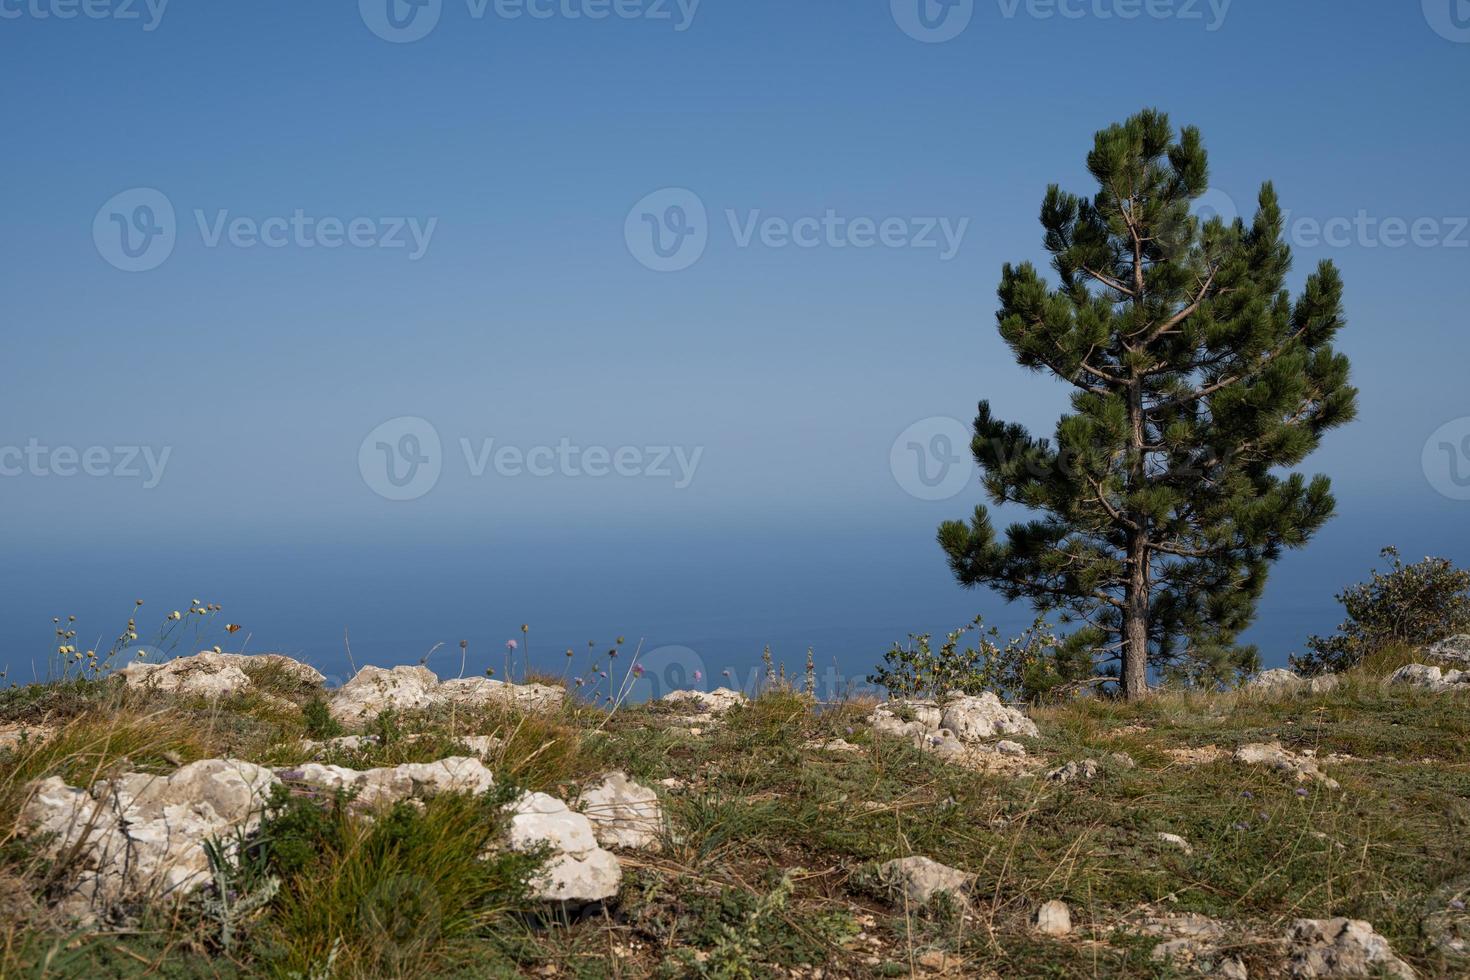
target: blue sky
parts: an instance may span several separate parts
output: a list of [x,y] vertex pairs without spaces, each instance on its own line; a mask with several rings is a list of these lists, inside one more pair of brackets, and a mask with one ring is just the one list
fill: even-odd
[[[945,630],[981,611],[1014,626],[1027,612],[954,587],[931,536],[939,520],[969,513],[978,490],[929,501],[909,494],[889,463],[894,439],[926,418],[968,419],[983,396],[1003,415],[1049,432],[1066,392],[1017,368],[993,329],[994,291],[1002,262],[1042,258],[1036,213],[1048,182],[1090,193],[1083,161],[1094,130],[1149,105],[1204,130],[1219,206],[1249,210],[1261,179],[1273,179],[1292,218],[1298,280],[1323,257],[1343,268],[1360,421],[1331,435],[1307,468],[1334,477],[1341,516],[1274,576],[1255,635],[1273,661],[1338,621],[1331,593],[1364,575],[1383,544],[1470,561],[1463,501],[1430,434],[1470,435],[1465,377],[1470,274],[1464,95],[1470,75],[1470,8],[1443,3],[1075,0],[960,4],[933,44],[903,0],[624,2],[520,5],[443,0],[433,30],[409,44],[389,41],[376,3],[147,4],[100,0],[70,20],[68,0],[0,0],[0,122],[6,135],[2,447],[76,453],[0,476],[6,555],[0,637],[19,663],[49,643],[50,615],[72,611],[109,636],[136,594],[163,610],[198,596],[222,602],[260,643],[332,661],[348,625],[360,660],[411,661],[438,640],[492,647],[528,619],[562,643],[620,632],[709,651],[707,661],[745,665],[774,637],[796,662],[808,642],[858,675],[906,630]],[[396,451],[418,422],[363,443],[382,422],[423,418],[440,441],[437,481],[414,500],[387,500],[363,475],[382,440]],[[704,208],[704,251],[679,271],[654,271],[634,234],[643,200],[659,222],[673,201]],[[143,187],[173,208],[173,248],[148,271],[131,271],[106,234],[135,219]],[[562,445],[582,460],[531,476],[536,448]],[[783,246],[782,227],[844,229]],[[886,220],[892,245],[870,243]]]

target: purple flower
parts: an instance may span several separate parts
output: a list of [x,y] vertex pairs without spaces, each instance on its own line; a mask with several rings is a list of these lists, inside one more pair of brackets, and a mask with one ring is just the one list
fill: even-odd
[[698,670],[693,671],[693,679],[696,683],[703,680],[703,676],[702,671]]
[[1246,790],[1241,792],[1242,798],[1249,799],[1253,799],[1253,795],[1250,791]]
[[644,674],[644,667],[640,664],[636,664],[632,667],[632,671],[635,677],[641,678]]
[[584,682],[583,677],[575,677],[574,680],[577,687],[583,686]]
[[1448,904],[1448,908],[1459,911],[1465,909],[1465,902],[1459,899],[1453,899]]
[[1234,829],[1240,831],[1244,831],[1248,829],[1248,825],[1243,822],[1238,822],[1233,825]]
[[1306,797],[1308,794],[1308,790],[1304,787],[1300,787],[1295,790],[1296,795],[1300,797]]
[[518,647],[518,643],[515,639],[511,639],[506,642],[506,646],[507,650],[511,651],[515,651]]

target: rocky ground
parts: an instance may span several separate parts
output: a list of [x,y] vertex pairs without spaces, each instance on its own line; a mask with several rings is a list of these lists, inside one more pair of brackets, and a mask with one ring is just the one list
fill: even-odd
[[1232,693],[1165,692],[1137,705],[1092,699],[1022,711],[987,695],[932,701],[815,705],[793,692],[691,691],[609,713],[574,702],[558,684],[508,684],[483,678],[442,681],[423,667],[367,668],[334,692],[311,667],[283,657],[209,654],[130,669],[117,679],[17,688],[0,694],[0,976],[541,976],[600,977],[1461,976],[1470,974],[1470,700],[1470,639],[1335,677],[1310,679],[1270,670]]

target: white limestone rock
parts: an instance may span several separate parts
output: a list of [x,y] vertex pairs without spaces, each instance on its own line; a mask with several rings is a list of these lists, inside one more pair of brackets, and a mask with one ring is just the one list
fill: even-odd
[[1333,790],[1340,789],[1338,782],[1324,774],[1313,757],[1303,754],[1298,754],[1284,748],[1280,742],[1251,743],[1238,748],[1233,755],[1236,760],[1249,765],[1263,765],[1290,775],[1298,782],[1316,781]]
[[255,829],[277,779],[268,769],[238,760],[214,759],[191,763],[166,776],[135,772],[99,782],[89,791],[68,786],[57,776],[40,781],[22,810],[19,825],[23,833],[51,835],[44,847],[48,856],[70,855],[70,892],[61,903],[63,913],[89,919],[125,902],[170,900],[182,897],[209,881],[209,866],[203,843],[212,838],[226,840]]
[[664,702],[688,706],[696,710],[713,715],[723,714],[733,707],[748,704],[749,700],[744,693],[721,687],[709,692],[693,689],[675,690],[659,699]]
[[392,767],[382,767],[361,771],[339,766],[308,763],[291,772],[289,778],[329,792],[343,791],[355,794],[354,802],[370,808],[407,799],[420,799],[440,793],[460,792],[479,795],[494,787],[493,773],[476,758],[451,757],[431,763],[410,763]]
[[629,849],[658,850],[664,827],[663,811],[657,794],[649,788],[633,782],[622,771],[614,771],[603,778],[601,782],[581,793],[578,807],[590,821],[597,839],[602,846]]
[[502,702],[527,711],[545,711],[558,707],[563,703],[566,693],[564,688],[532,683],[516,685],[484,677],[473,677],[444,681],[434,692],[435,698],[448,702],[471,705],[480,705]]
[[942,864],[924,856],[912,856],[886,862],[879,867],[878,874],[880,881],[892,890],[906,897],[909,902],[924,905],[941,893],[947,893],[957,900],[965,902],[965,892],[973,876],[965,872]]
[[540,900],[578,905],[607,900],[616,895],[621,883],[621,867],[615,856],[600,847],[590,821],[584,814],[574,812],[562,801],[543,793],[526,793],[511,806],[512,815],[508,846],[518,850],[530,850],[544,844],[549,845],[552,852],[550,859],[532,883],[532,894]]
[[1069,906],[1058,900],[1051,900],[1041,905],[1036,913],[1035,928],[1041,934],[1057,937],[1068,935],[1073,930]]
[[278,654],[245,655],[204,651],[197,654],[158,663],[134,662],[119,672],[128,686],[182,694],[216,697],[248,690],[252,685],[243,667],[251,664],[280,666],[304,683],[318,685],[324,682],[324,676],[308,665]]
[[434,703],[433,691],[438,687],[438,677],[424,666],[403,666],[387,669],[366,665],[350,680],[335,692],[329,701],[329,712],[340,722],[352,724],[371,721],[385,710],[404,710],[428,707]]
[[1454,690],[1470,690],[1470,670],[1451,669],[1446,671],[1437,666],[1418,664],[1408,664],[1396,670],[1388,679],[1389,684],[1405,685],[1437,693]]
[[1415,974],[1408,964],[1398,958],[1389,943],[1366,921],[1338,917],[1318,920],[1300,919],[1295,921],[1287,937],[1290,950],[1288,969],[1291,976],[1301,978],[1344,977],[1393,977],[1402,980],[1413,980]]
[[1470,668],[1470,635],[1464,634],[1458,634],[1441,640],[1428,647],[1424,652],[1426,657],[1463,668]]

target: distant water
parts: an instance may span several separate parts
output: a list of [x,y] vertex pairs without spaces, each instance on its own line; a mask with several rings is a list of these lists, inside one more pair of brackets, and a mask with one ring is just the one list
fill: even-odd
[[[528,647],[531,667],[544,674],[588,677],[593,657],[607,670],[606,650],[623,635],[622,665],[641,642],[646,673],[633,696],[651,696],[679,686],[750,686],[759,676],[762,649],[769,643],[776,661],[799,678],[811,646],[823,696],[859,689],[888,646],[912,632],[943,633],[982,613],[1008,633],[1029,623],[1030,609],[955,586],[926,524],[903,528],[734,529],[533,532],[435,542],[271,540],[271,536],[183,547],[100,541],[81,551],[45,547],[14,548],[1,576],[0,663],[15,682],[44,672],[55,616],[78,615],[78,645],[106,644],[119,632],[138,597],[146,600],[139,620],[144,643],[165,614],[197,598],[225,606],[216,624],[240,623],[240,633],[191,635],[173,652],[181,654],[220,643],[227,649],[284,652],[312,663],[337,682],[351,675],[351,664],[415,664],[438,645],[428,665],[443,677],[460,673],[460,640],[468,640],[465,674],[504,673],[506,640],[517,640],[516,677],[523,671]],[[1289,554],[1273,575],[1258,624],[1246,638],[1261,645],[1267,667],[1283,665],[1310,632],[1329,632],[1341,617],[1332,595],[1345,584],[1367,577],[1383,533],[1338,522],[1305,552]],[[1409,557],[1430,533],[1399,535]]]

